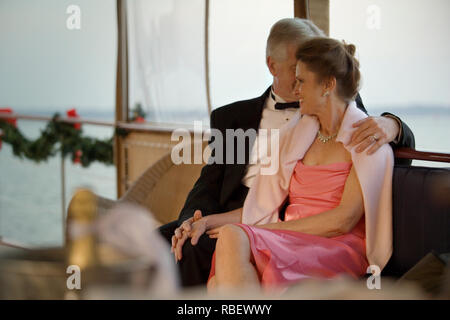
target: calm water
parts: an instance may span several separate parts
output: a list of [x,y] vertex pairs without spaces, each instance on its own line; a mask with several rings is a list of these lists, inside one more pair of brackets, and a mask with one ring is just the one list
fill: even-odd
[[[28,244],[43,246],[60,244],[62,240],[62,207],[61,176],[61,157],[53,157],[46,162],[38,163],[12,156],[12,147],[4,142],[0,154],[0,235],[6,238],[15,240]],[[73,163],[68,157],[65,162],[66,196],[66,208],[71,197],[78,187],[88,187],[98,194],[107,198],[116,199],[116,175],[114,166],[107,166],[97,162],[92,163],[87,169]],[[35,138],[40,135],[39,130],[44,128],[46,123],[42,122],[19,120],[18,125],[19,129],[29,138]],[[112,137],[113,128],[83,125],[83,134],[93,137],[102,138]]]
[[[0,154],[0,235],[29,245],[44,246],[59,245],[62,241],[62,213],[61,190],[61,159],[57,157],[51,159],[47,162],[37,164],[28,160],[23,160],[13,156],[11,146],[4,142]],[[88,187],[101,196],[112,199],[116,199],[116,175],[114,166],[106,166],[96,162],[87,168],[72,164],[71,159],[65,159],[66,175],[66,208],[75,190],[79,187]],[[415,115],[401,114],[402,119],[407,122],[416,135],[416,149],[420,150],[450,153],[450,118],[450,114],[425,115]],[[39,130],[45,127],[45,123],[21,120],[18,125],[22,132],[30,138],[36,138],[39,134]],[[113,131],[111,128],[83,125],[83,134],[99,138],[111,137]],[[444,163],[428,163],[415,160],[414,165],[445,166],[450,166]]]

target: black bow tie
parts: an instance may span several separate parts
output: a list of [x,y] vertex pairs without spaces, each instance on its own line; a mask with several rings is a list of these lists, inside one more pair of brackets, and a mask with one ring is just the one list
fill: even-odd
[[279,110],[283,110],[289,108],[300,108],[298,100],[297,102],[283,103],[276,103],[275,105],[275,109]]
[[[286,103],[276,102],[275,105],[275,109],[278,110],[283,110],[289,108],[300,108],[299,103],[297,100],[296,102],[292,102]],[[271,96],[274,101],[276,101],[274,96],[272,92],[271,91]]]

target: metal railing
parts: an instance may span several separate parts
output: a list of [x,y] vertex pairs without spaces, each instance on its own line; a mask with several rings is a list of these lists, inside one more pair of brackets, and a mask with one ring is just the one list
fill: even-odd
[[[189,124],[183,123],[165,123],[163,124],[154,122],[138,123],[121,122],[105,121],[93,120],[81,118],[76,118],[62,117],[62,116],[55,119],[56,121],[75,124],[76,123],[94,125],[112,127],[123,129],[128,131],[143,132],[171,132],[176,129],[182,128],[193,132],[194,126]],[[49,121],[53,119],[52,117],[46,116],[26,115],[14,113],[6,114],[8,113],[0,113],[0,119],[20,119],[38,121]]]

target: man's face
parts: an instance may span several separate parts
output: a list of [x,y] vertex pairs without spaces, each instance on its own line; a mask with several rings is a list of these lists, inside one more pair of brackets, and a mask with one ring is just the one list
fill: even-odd
[[295,95],[294,90],[296,83],[295,73],[296,69],[296,56],[295,58],[296,45],[287,45],[283,47],[285,51],[284,59],[273,59],[272,57],[268,57],[268,62],[269,69],[272,74],[274,78],[273,83],[273,88],[274,92],[288,102],[298,101],[298,97]]

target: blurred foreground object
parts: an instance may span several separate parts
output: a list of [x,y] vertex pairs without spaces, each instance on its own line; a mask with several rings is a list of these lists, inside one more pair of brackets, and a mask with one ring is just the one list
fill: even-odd
[[[448,258],[449,254],[445,254],[439,255],[434,252],[430,252],[413,267],[400,278],[397,282],[400,283],[414,283],[418,285],[426,292],[435,297],[445,299],[450,299],[450,267],[448,264]],[[447,260],[444,258],[447,257]]]
[[[99,216],[97,210],[97,197],[88,190],[80,190],[73,197],[67,220],[66,245],[62,248],[36,249],[32,250],[0,247],[0,299],[87,299],[90,291],[102,288],[111,288],[125,296],[134,293],[147,298],[168,298],[178,291],[178,281],[170,255],[169,247],[155,230],[157,225],[149,212],[136,205],[120,204]],[[97,295],[96,299],[103,299]]]

